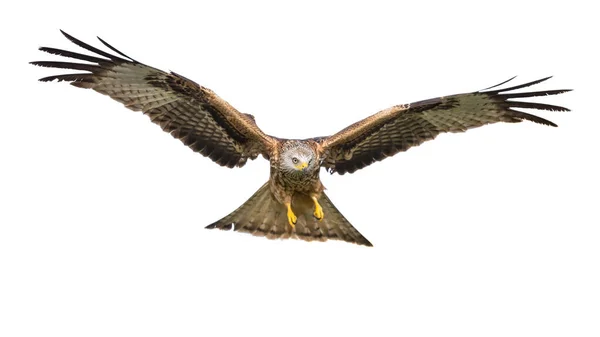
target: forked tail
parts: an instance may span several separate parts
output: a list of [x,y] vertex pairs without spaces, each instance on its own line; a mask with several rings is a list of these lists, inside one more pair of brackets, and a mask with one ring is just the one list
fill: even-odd
[[335,207],[326,195],[322,193],[318,201],[322,207],[325,217],[320,221],[313,217],[313,202],[308,196],[301,194],[296,194],[292,201],[292,209],[298,218],[294,229],[288,224],[286,207],[278,202],[271,193],[268,183],[266,183],[240,207],[225,217],[205,228],[211,229],[216,228],[229,231],[232,227],[236,231],[250,233],[257,236],[265,236],[270,239],[277,239],[296,238],[308,241],[325,241],[329,239],[335,239],[367,246],[373,245],[357,231]]

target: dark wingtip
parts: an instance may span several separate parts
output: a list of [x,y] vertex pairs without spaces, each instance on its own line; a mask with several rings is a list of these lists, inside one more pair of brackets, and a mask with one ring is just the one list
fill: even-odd
[[118,50],[108,43],[98,36],[96,36],[99,41],[107,47],[118,54],[136,63],[141,63],[136,60],[132,58]]
[[[52,79],[49,75],[49,77],[45,77],[41,78],[38,79],[39,82],[48,82],[52,81]],[[38,62],[36,61],[32,62],[30,62],[28,63],[36,66],[40,66],[36,63]]]
[[509,81],[507,81],[489,88],[478,91],[481,93],[489,94],[493,94],[492,95],[519,89],[535,85],[545,81],[553,77],[554,76],[549,76],[544,78],[526,83],[506,88],[498,89],[491,91],[485,91],[490,89],[495,88]]
[[102,56],[106,57],[112,61],[129,62],[130,60],[136,62],[136,61],[128,57],[120,52],[109,45],[105,43],[110,49],[116,52],[120,55],[122,55],[131,60],[123,59],[117,56],[108,53],[97,48],[87,44],[75,38],[62,30],[60,31],[68,40],[82,48]]
[[[53,80],[54,78],[54,76],[49,76],[47,77],[39,78],[38,81],[43,82],[48,82]],[[42,61],[30,61],[32,62],[27,62],[32,65],[37,66],[43,67],[41,64],[44,62]]]
[[508,109],[509,116],[517,119],[517,121],[527,120],[536,123],[548,126],[557,127],[558,125],[548,120],[535,115],[530,114],[525,112],[512,109]]
[[494,88],[495,88],[511,81],[517,77],[517,75],[516,75],[500,83],[484,89],[479,90],[482,91],[488,90]]
[[63,35],[64,36],[68,39],[72,41],[75,39],[75,38],[61,29],[59,29],[60,31]]

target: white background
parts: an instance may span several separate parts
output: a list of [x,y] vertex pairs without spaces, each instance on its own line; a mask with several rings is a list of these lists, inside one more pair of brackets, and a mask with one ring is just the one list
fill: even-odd
[[[0,141],[0,336],[293,336],[322,335],[485,336],[600,336],[600,235],[598,159],[598,35],[597,11],[576,2],[405,2],[364,4],[311,2],[238,3],[120,2],[44,1],[4,5],[1,24],[2,58]],[[210,88],[243,112],[252,113],[266,132],[280,137],[299,138],[327,135],[390,105],[481,89],[519,74],[513,85],[554,74],[554,78],[531,90],[573,88],[573,92],[538,100],[571,108],[571,112],[536,112],[559,125],[559,129],[530,123],[491,125],[462,134],[446,135],[349,176],[322,174],[329,195],[338,208],[376,247],[368,248],[341,242],[272,241],[243,234],[202,229],[239,206],[268,178],[268,163],[260,158],[241,169],[227,170],[190,150],[142,116],[101,95],[60,83],[39,83],[36,79],[62,71],[32,67],[28,61],[58,59],[36,50],[42,45],[82,52],[59,33],[59,28],[98,47],[96,34],[135,59],[162,69],[176,71]]]

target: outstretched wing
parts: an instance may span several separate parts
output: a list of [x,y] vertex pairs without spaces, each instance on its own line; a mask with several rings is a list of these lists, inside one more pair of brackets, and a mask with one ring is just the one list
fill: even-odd
[[73,43],[98,55],[91,56],[54,48],[42,47],[42,51],[87,62],[81,63],[46,61],[30,62],[37,66],[85,71],[84,73],[57,75],[41,78],[40,81],[67,81],[76,87],[89,88],[106,95],[122,103],[129,109],[142,112],[163,129],[192,149],[211,159],[222,166],[232,167],[244,165],[248,158],[253,159],[262,154],[267,157],[274,140],[259,129],[251,115],[241,113],[210,90],[176,73],[167,73],[136,61],[117,50],[99,38],[102,43],[121,57],[103,51],[89,45],[61,31]]
[[508,100],[510,99],[561,94],[571,90],[553,90],[519,93],[515,93],[511,91],[540,83],[551,77],[503,89],[490,90],[507,82],[476,92],[431,99],[409,104],[395,106],[379,112],[342,130],[332,136],[315,139],[321,144],[325,157],[322,165],[327,168],[329,172],[343,174],[347,172],[352,173],[373,163],[435,138],[438,134],[446,132],[463,132],[469,129],[498,122],[507,122],[512,123],[527,120],[551,126],[557,125],[543,118],[513,109],[523,108],[547,110],[568,111],[568,108],[546,104]]

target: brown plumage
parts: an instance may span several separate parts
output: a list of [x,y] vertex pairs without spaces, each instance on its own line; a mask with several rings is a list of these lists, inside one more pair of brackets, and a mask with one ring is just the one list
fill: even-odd
[[42,51],[86,62],[81,63],[46,61],[31,62],[38,66],[76,70],[83,73],[59,75],[44,77],[41,81],[67,81],[76,87],[89,88],[106,95],[124,104],[127,108],[145,113],[155,123],[196,152],[208,157],[221,166],[242,167],[247,161],[261,155],[270,161],[271,167],[270,179],[245,203],[232,213],[207,227],[234,230],[272,238],[298,238],[310,241],[317,240],[337,239],[369,246],[372,245],[341,214],[323,192],[324,188],[319,177],[321,166],[332,173],[352,173],[373,163],[427,141],[444,132],[462,132],[472,128],[498,122],[519,122],[526,120],[551,126],[557,126],[548,120],[515,109],[523,108],[564,111],[569,110],[561,106],[512,100],[563,93],[570,90],[552,90],[518,93],[512,91],[544,82],[547,78],[504,89],[496,89],[507,81],[482,91],[437,98],[388,108],[362,120],[331,136],[300,140],[281,139],[267,135],[259,129],[252,115],[241,113],[209,89],[173,72],[167,73],[143,64],[127,56],[100,39],[103,44],[120,56],[105,52],[82,42],[63,32],[71,42],[97,55],[92,56],[59,49],[42,47]]

